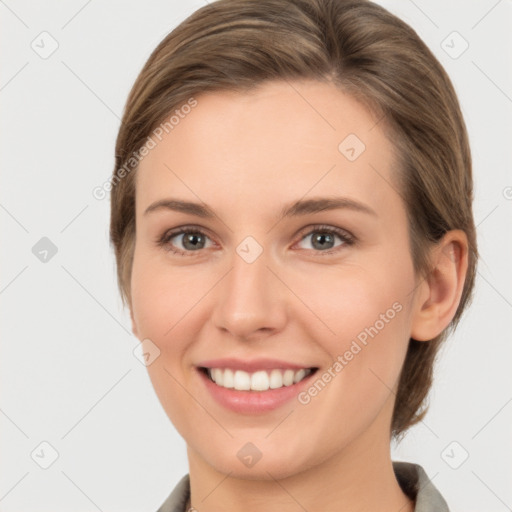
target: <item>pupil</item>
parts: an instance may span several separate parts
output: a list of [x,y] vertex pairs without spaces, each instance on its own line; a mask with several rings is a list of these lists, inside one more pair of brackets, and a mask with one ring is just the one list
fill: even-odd
[[197,234],[189,233],[188,233],[186,238],[185,239],[185,243],[191,243],[192,247],[197,247],[198,243],[201,243],[196,240],[201,238],[200,234],[199,237]]
[[322,234],[316,237],[316,241],[320,241],[320,244],[319,247],[324,249],[325,245],[324,243],[326,239],[330,239],[332,235],[328,234]]

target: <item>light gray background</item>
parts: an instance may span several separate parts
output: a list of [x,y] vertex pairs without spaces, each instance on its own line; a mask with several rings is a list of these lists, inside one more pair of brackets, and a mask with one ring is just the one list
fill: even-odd
[[[37,2],[1,0],[1,161],[0,214],[2,234],[0,293],[2,315],[0,405],[1,450],[0,511],[155,511],[187,469],[185,445],[160,406],[143,365],[131,352],[138,342],[131,332],[128,311],[123,312],[115,281],[114,259],[108,243],[109,199],[95,200],[91,190],[109,179],[114,163],[114,144],[125,99],[141,67],[159,41],[204,1],[98,1]],[[511,258],[512,176],[511,172],[512,56],[512,5],[510,0],[452,1],[401,0],[379,2],[414,27],[447,69],[459,95],[472,143],[476,197],[474,208],[481,254],[474,302],[453,338],[445,346],[436,373],[429,414],[424,422],[413,428],[399,447],[393,446],[393,459],[417,462],[423,466],[455,512],[512,510],[512,421],[511,322],[512,314]],[[42,237],[48,237],[59,251],[43,263],[31,251]],[[59,46],[53,54],[43,59],[40,53],[51,51],[54,39]],[[47,470],[39,466],[50,463],[53,448],[59,456]],[[463,48],[464,39],[470,47],[455,59]]]

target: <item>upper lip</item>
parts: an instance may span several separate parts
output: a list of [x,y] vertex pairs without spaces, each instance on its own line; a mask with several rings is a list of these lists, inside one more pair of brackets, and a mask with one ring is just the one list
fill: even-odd
[[253,372],[259,370],[279,369],[280,368],[297,370],[311,368],[315,368],[314,366],[301,364],[292,363],[276,359],[266,358],[261,358],[249,360],[242,360],[234,358],[223,358],[221,359],[213,359],[200,362],[197,366],[207,368],[227,368],[249,372]]

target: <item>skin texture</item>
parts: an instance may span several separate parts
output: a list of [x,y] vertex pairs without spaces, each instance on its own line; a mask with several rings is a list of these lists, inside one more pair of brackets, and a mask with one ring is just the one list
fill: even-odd
[[[432,339],[450,323],[459,301],[467,265],[467,241],[462,231],[450,231],[432,253],[436,268],[428,280],[416,278],[409,249],[407,215],[403,202],[393,185],[393,149],[379,122],[360,104],[330,84],[315,82],[268,82],[251,93],[216,92],[195,96],[199,104],[145,157],[136,173],[136,242],[131,283],[133,333],[141,340],[148,338],[160,349],[160,355],[147,369],[165,412],[187,443],[193,506],[201,512],[238,510],[253,511],[413,511],[413,503],[402,492],[392,470],[389,433],[396,387],[410,337],[420,340]],[[352,341],[398,301],[402,308],[306,406],[294,399],[272,412],[256,415],[237,414],[218,405],[206,390],[194,366],[207,359],[230,356],[245,359],[271,357],[326,371],[351,345]],[[281,209],[295,200],[338,196],[350,198],[373,208],[375,215],[348,209],[335,209],[277,221]],[[207,203],[216,215],[212,220],[163,209],[143,215],[150,203],[168,198]],[[166,243],[188,254],[174,254],[156,242],[165,232],[190,225],[207,235],[196,250],[179,234]],[[355,161],[349,161],[337,148],[348,134],[356,134],[367,147]],[[247,263],[235,250],[248,235],[254,238],[264,251],[253,263]],[[357,240],[350,246],[336,235],[322,246],[315,242],[323,232],[316,223],[348,231]],[[251,468],[241,463],[236,453],[249,441],[257,446],[263,457]]]

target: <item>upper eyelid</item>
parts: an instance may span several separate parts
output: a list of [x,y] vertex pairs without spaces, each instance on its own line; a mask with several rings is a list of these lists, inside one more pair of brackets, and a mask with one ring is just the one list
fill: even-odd
[[[346,233],[347,237],[355,238],[349,231],[343,228],[326,224],[312,224],[298,230],[296,236],[303,233],[308,234],[315,230],[331,230],[336,233],[338,232]],[[184,226],[164,231],[161,236],[164,237],[166,236],[171,237],[186,233],[187,231],[191,231],[195,230],[200,233],[204,234],[212,238],[208,229],[201,226],[189,225]]]

